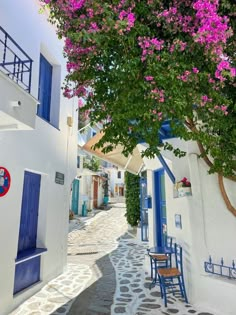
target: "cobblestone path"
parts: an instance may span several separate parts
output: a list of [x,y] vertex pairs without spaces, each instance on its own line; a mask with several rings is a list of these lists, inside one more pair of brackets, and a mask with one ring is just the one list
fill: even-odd
[[170,315],[174,314],[181,315],[217,315],[197,310],[190,305],[185,303],[179,297],[170,295],[167,308],[164,307],[161,299],[159,290],[156,286],[149,291],[150,280],[148,272],[149,266],[149,261],[146,255],[146,245],[142,244],[128,232],[125,216],[125,209],[123,204],[115,204],[113,208],[108,211],[102,211],[93,218],[87,221],[86,225],[69,233],[68,238],[68,265],[67,272],[50,282],[39,292],[24,303],[10,315],[62,315],[66,314],[71,315],[105,315],[110,314],[115,315],[119,314],[132,315]]

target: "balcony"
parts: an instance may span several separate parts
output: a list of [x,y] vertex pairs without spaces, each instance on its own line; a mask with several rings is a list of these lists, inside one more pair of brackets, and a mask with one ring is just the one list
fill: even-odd
[[1,96],[0,107],[0,130],[30,130],[34,129],[35,125],[37,101],[30,93],[31,88],[32,60],[4,29],[0,25],[0,92]]

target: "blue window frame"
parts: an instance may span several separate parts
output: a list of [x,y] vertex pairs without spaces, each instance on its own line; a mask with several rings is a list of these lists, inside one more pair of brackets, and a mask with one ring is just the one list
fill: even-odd
[[37,114],[42,118],[49,122],[50,122],[50,118],[51,100],[52,77],[53,68],[52,66],[42,54],[40,54],[40,61],[39,82],[39,87],[38,98],[40,102],[39,107],[38,105],[38,110]]

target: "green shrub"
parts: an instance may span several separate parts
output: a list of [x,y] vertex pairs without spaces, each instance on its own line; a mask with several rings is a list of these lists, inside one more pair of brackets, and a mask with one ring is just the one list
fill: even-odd
[[127,222],[132,226],[137,226],[140,220],[140,203],[139,196],[140,192],[139,183],[140,178],[138,175],[134,175],[128,172],[125,172],[125,179],[126,191],[125,195],[126,199],[126,214]]

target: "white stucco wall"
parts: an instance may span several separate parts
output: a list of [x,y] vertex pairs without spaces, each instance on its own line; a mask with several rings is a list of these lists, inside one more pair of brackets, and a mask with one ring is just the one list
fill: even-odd
[[[55,128],[37,116],[35,130],[29,131],[0,131],[0,144],[1,150],[0,157],[0,164],[8,169],[11,175],[12,182],[8,194],[0,199],[0,249],[1,253],[0,282],[0,314],[5,315],[25,299],[39,289],[49,281],[63,271],[66,264],[68,212],[69,208],[70,186],[76,174],[76,151],[77,147],[76,138],[77,131],[76,126],[76,101],[64,99],[61,94],[60,86],[66,73],[65,62],[62,56],[62,50],[63,42],[58,41],[54,28],[47,21],[47,17],[43,14],[39,14],[39,6],[37,0],[27,1],[8,0],[0,2],[0,17],[1,25],[25,51],[33,60],[32,87],[32,94],[36,99],[38,95],[39,63],[40,51],[53,65],[52,108],[51,112],[53,119],[52,124],[58,127]],[[13,292],[15,265],[15,260],[17,252],[24,173],[25,170],[41,174],[41,185],[39,209],[38,245],[45,247],[49,250],[42,256],[41,271],[41,282],[13,297]],[[55,183],[55,171],[65,174],[65,184],[61,185]],[[67,126],[67,116],[72,116],[74,120],[74,127]]]
[[[236,219],[227,209],[221,195],[218,184],[217,176],[207,174],[208,168],[203,160],[201,160],[197,157],[198,149],[194,144],[188,142],[187,151],[187,156],[185,159],[185,173],[182,162],[180,177],[186,176],[190,179],[192,186],[192,196],[177,198],[173,198],[173,192],[167,187],[167,197],[168,234],[176,237],[177,242],[183,245],[184,253],[184,266],[186,283],[188,296],[191,303],[201,306],[215,314],[234,315],[236,308],[236,281],[221,277],[209,274],[204,271],[204,261],[208,261],[209,255],[211,255],[214,263],[219,263],[223,256],[225,265],[232,266],[232,260],[236,258],[235,244],[236,228]],[[236,203],[236,184],[228,180],[225,180],[226,190],[234,206]],[[175,214],[180,214],[182,218],[182,229],[175,228]],[[173,169],[178,169],[178,160],[173,159]]]
[[[124,177],[125,171],[121,169],[114,167],[109,167],[111,168],[106,168],[106,172],[108,172],[109,176],[109,189],[113,196],[119,196],[119,190],[117,191],[115,191],[115,188],[116,186],[118,190],[118,187],[124,187]],[[118,178],[118,172],[120,172],[121,176],[122,177]]]
[[82,216],[82,205],[84,201],[86,201],[87,209],[91,210],[95,207],[93,207],[94,197],[94,183],[95,177],[98,182],[98,196],[97,201],[98,207],[102,205],[103,204],[104,190],[102,186],[103,182],[101,178],[101,177],[96,176],[92,175],[93,172],[90,171],[91,175],[84,175],[81,177],[80,184],[79,206],[79,208],[78,214]]

